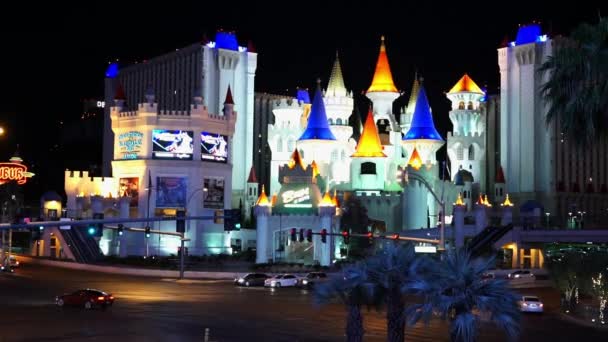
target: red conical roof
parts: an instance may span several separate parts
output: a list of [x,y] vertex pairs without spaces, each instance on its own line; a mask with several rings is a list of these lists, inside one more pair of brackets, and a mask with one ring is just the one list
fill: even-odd
[[234,104],[234,103],[231,91],[230,85],[229,84],[227,91],[225,100],[224,104]]
[[247,182],[250,183],[258,183],[258,181],[256,175],[254,166],[252,164],[249,175]]
[[126,100],[126,96],[125,95],[124,90],[121,83],[118,83],[115,93],[114,99],[117,100]]
[[495,182],[498,183],[506,183],[502,167],[500,166],[497,170]]

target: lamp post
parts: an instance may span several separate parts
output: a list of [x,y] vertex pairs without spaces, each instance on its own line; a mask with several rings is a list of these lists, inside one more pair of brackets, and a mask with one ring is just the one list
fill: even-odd
[[545,213],[546,217],[546,224],[547,228],[549,228],[550,220],[550,212],[547,212]]
[[569,216],[567,224],[567,228],[573,228],[571,227],[572,223],[571,225],[572,219],[572,212],[569,212],[568,214]]

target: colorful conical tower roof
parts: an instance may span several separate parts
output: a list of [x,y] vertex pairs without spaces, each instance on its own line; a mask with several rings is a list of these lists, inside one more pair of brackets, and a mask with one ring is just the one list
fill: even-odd
[[270,206],[271,204],[265,192],[265,187],[266,186],[262,185],[262,189],[261,194],[260,194],[256,203],[257,206]]
[[495,182],[498,183],[506,183],[504,173],[502,167],[503,166],[499,166],[499,167],[496,174]]
[[447,93],[450,94],[464,92],[469,92],[474,93],[485,94],[484,93],[478,85],[466,74],[452,87],[452,89]]
[[318,84],[315,94],[310,112],[308,116],[308,122],[305,130],[298,140],[336,140],[328,125],[328,121],[324,104],[321,92],[320,87]]
[[416,148],[415,147],[408,162],[408,165],[413,167],[414,169],[419,170],[421,167],[423,163],[421,158]]
[[413,114],[415,110],[416,104],[420,89],[420,83],[416,74],[413,84],[412,89],[409,100],[407,105],[406,112],[408,114]]
[[415,110],[412,119],[410,128],[403,138],[403,140],[408,140],[423,139],[444,141],[435,128],[430,108],[424,87],[421,86],[419,92],[415,107]]
[[375,71],[372,82],[367,92],[392,92],[397,93],[398,91],[394,84],[386,52],[384,41],[384,36],[382,36],[379,56],[377,62]]
[[312,177],[314,178],[320,174],[318,166],[316,162],[316,161],[313,160],[311,163],[311,165],[313,173]]
[[461,193],[459,193],[457,197],[456,202],[453,204],[459,206],[464,206],[465,204],[461,196]]
[[338,52],[336,52],[336,59],[334,64],[332,70],[328,85],[326,92],[326,96],[347,96],[347,90],[345,86],[338,56]]
[[334,194],[332,199],[334,206],[336,206],[337,209],[339,206],[339,200],[337,196],[337,192],[335,188],[334,190]]
[[509,194],[506,194],[506,196],[505,200],[502,204],[502,206],[506,206],[511,207],[515,205],[510,201]]
[[296,148],[292,154],[288,163],[288,168],[292,169],[297,166],[300,166],[304,171],[306,168],[303,161],[301,157],[298,149]]
[[247,183],[258,183],[258,181],[256,175],[254,166],[252,165],[250,169],[249,177],[248,178]]
[[333,200],[332,199],[328,191],[326,191],[319,205],[319,206],[323,207],[327,207],[334,206]]
[[377,128],[374,121],[373,114],[370,109],[368,113],[366,121],[363,130],[362,134],[358,142],[355,153],[350,157],[386,157],[383,151],[383,148],[378,133]]
[[230,85],[228,85],[226,96],[224,104],[234,104],[233,98],[231,90]]
[[272,197],[271,201],[271,205],[274,207],[276,205],[277,201],[277,193],[275,192]]

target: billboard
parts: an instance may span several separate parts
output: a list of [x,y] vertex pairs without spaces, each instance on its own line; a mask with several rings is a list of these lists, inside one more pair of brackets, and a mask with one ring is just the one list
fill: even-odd
[[185,208],[187,204],[186,201],[187,179],[184,177],[157,177],[156,208]]
[[152,151],[154,159],[168,159],[189,160],[193,160],[193,131],[155,129],[152,132],[152,137],[153,147]]
[[138,207],[138,200],[139,192],[138,194],[139,186],[139,177],[131,177],[127,178],[119,178],[119,189],[118,191],[119,197],[131,197],[130,204],[131,207]]
[[204,199],[204,208],[219,209],[224,209],[224,178],[204,178],[204,186],[205,192],[203,197]]
[[201,134],[201,160],[208,161],[226,163],[228,159],[228,137],[224,135],[207,132],[202,131]]
[[118,135],[118,140],[120,159],[137,159],[142,148],[143,138],[143,133],[136,131],[128,131],[130,132],[125,132]]

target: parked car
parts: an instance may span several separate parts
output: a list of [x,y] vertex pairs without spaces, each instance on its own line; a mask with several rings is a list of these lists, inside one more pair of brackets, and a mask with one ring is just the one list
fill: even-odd
[[19,267],[20,265],[20,263],[14,255],[11,255],[9,258],[9,260],[11,267]]
[[262,273],[250,273],[243,276],[235,278],[234,283],[238,286],[264,286],[265,282],[266,279],[271,278],[267,275]]
[[314,285],[328,280],[327,274],[323,272],[310,272],[304,277],[300,279],[300,286],[310,288],[314,286]]
[[0,265],[0,272],[7,272],[12,273],[14,272],[14,268],[12,266],[8,265],[4,266],[6,265]]
[[511,279],[522,279],[535,280],[535,275],[529,270],[518,270],[508,274],[508,278]]
[[81,306],[87,309],[98,307],[104,309],[109,306],[113,305],[115,299],[113,295],[96,289],[81,289],[71,293],[55,297],[55,304],[60,307],[67,306]]
[[298,277],[292,274],[282,274],[266,280],[264,286],[269,287],[277,287],[275,288],[284,287],[293,287],[298,285]]
[[483,272],[482,279],[486,280],[495,279],[496,277],[495,273],[493,272],[485,272],[484,274]]
[[517,302],[519,303],[520,311],[525,312],[529,312],[542,313],[543,311],[543,304],[537,296],[522,296],[521,300]]

